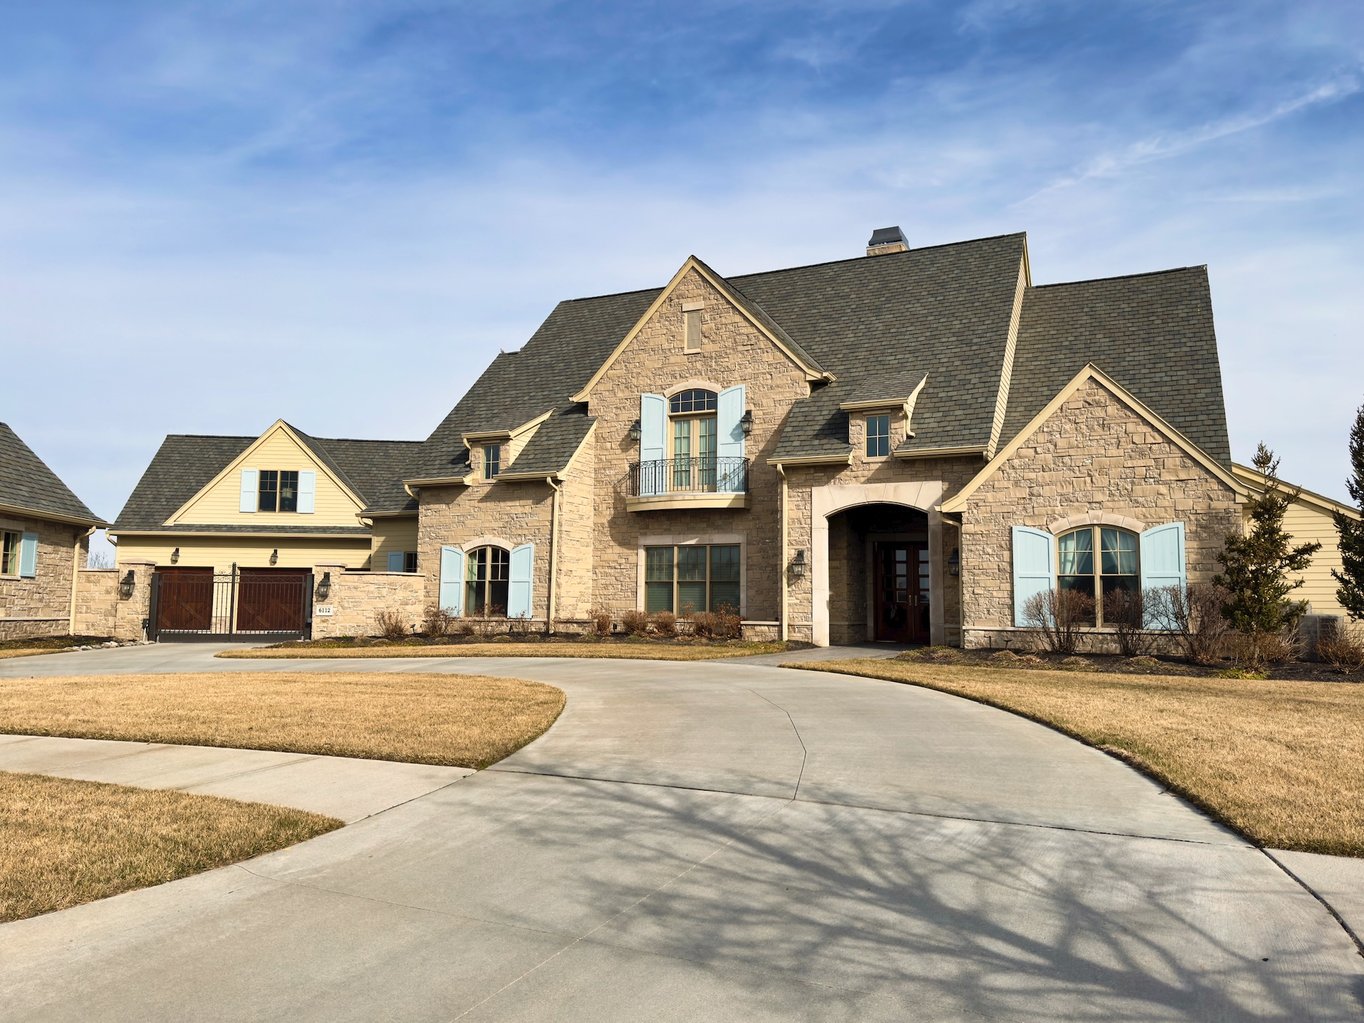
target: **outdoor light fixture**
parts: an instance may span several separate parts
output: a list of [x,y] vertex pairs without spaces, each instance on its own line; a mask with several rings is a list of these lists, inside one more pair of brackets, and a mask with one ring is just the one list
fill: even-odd
[[741,418],[740,425],[743,435],[746,437],[750,435],[753,429],[754,419],[751,409],[747,409]]
[[960,572],[960,560],[959,549],[954,547],[949,555],[948,564],[949,571],[952,576],[958,576]]
[[124,577],[120,580],[119,587],[119,594],[122,599],[128,599],[132,596],[135,586],[135,575],[134,570],[129,569]]
[[798,549],[790,565],[790,572],[794,580],[800,580],[805,577],[807,565],[805,549]]
[[273,565],[277,564],[278,560],[279,553],[277,548],[272,550],[272,553],[269,559],[269,563]]
[[171,564],[177,564],[180,556],[180,550],[177,546],[172,552],[170,558]]
[[331,573],[325,570],[317,586],[316,593],[317,599],[324,601],[329,597],[331,586]]
[[629,431],[629,436],[632,441],[638,442],[641,438],[642,434],[641,421],[637,418],[631,425]]

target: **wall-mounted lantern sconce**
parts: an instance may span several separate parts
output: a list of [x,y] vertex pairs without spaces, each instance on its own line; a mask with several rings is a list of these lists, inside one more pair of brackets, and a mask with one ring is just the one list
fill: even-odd
[[176,546],[173,550],[170,556],[170,560],[171,564],[177,564],[180,557],[180,549]]
[[951,552],[948,559],[948,567],[949,571],[952,576],[959,576],[960,572],[960,558],[959,549],[954,547]]
[[277,564],[278,560],[279,553],[277,548],[273,549],[271,555],[269,559],[269,564],[273,565]]
[[793,559],[790,564],[790,571],[791,575],[794,580],[800,580],[805,577],[807,568],[806,553],[804,549],[797,550]]
[[746,409],[740,421],[740,424],[743,435],[746,437],[750,435],[752,431],[754,423],[754,418],[751,409]]
[[641,439],[642,433],[641,421],[637,418],[631,425],[629,429],[629,436],[631,440],[637,442]]
[[316,591],[317,599],[323,601],[327,600],[330,594],[331,586],[331,573],[325,570],[317,586]]
[[119,581],[119,594],[122,599],[129,599],[133,594],[135,586],[135,575],[134,570],[129,569],[123,578]]

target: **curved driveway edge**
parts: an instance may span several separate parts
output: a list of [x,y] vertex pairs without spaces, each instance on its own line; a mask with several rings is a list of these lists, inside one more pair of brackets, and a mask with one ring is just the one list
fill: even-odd
[[1037,724],[953,697],[889,683],[750,665],[461,660],[457,663],[316,663],[315,670],[441,670],[508,675],[556,684],[570,697],[563,716],[546,734],[495,767],[318,839],[194,878],[0,928],[0,1011],[21,1019],[614,1020],[1357,1020],[1364,1009],[1364,960],[1324,908],[1263,855],[1120,763]]

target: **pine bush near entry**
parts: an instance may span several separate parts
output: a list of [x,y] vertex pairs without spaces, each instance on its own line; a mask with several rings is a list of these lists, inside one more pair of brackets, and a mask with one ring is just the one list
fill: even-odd
[[[1364,621],[1364,518],[1356,519],[1338,511],[1334,515],[1334,522],[1339,535],[1339,546],[1342,562],[1341,570],[1332,570],[1332,574],[1338,583],[1337,598],[1353,621]],[[1346,484],[1348,492],[1358,508],[1364,513],[1364,404],[1358,410],[1351,432],[1349,444],[1352,474]]]
[[1224,569],[1212,581],[1227,591],[1221,613],[1243,638],[1246,659],[1256,662],[1294,626],[1304,611],[1304,603],[1289,599],[1289,595],[1304,582],[1288,574],[1304,571],[1321,545],[1317,543],[1292,544],[1292,537],[1284,528],[1285,513],[1298,492],[1283,492],[1278,479],[1278,458],[1261,442],[1254,458],[1254,467],[1266,480],[1263,493],[1251,498],[1246,505],[1250,525],[1244,534],[1231,533],[1217,559]]

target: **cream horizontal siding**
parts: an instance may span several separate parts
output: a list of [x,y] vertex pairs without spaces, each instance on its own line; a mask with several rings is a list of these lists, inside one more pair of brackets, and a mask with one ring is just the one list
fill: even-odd
[[396,518],[378,518],[374,520],[372,553],[369,567],[372,571],[383,572],[388,570],[388,554],[398,552],[418,552],[418,524],[417,515],[408,517]]
[[[174,548],[179,547],[180,555],[175,567],[211,567],[217,572],[228,572],[233,564],[247,568],[312,568],[319,564],[344,564],[353,570],[367,567],[370,551],[370,539],[367,535],[350,538],[267,538],[203,537],[191,536],[121,537],[116,548],[117,562],[120,568],[127,563],[137,561],[154,561],[159,566],[172,567],[171,554]],[[279,553],[276,565],[270,565],[271,552],[277,548]]]
[[[178,517],[170,521],[191,524],[236,524],[287,530],[290,526],[360,526],[356,516],[361,509],[329,475],[324,467],[282,428],[266,436],[259,446],[207,491],[201,495]],[[286,512],[257,512],[245,513],[240,511],[241,469],[311,471],[316,473],[315,511],[311,514]]]
[[1339,550],[1339,538],[1331,513],[1300,501],[1291,504],[1285,515],[1284,527],[1293,537],[1295,543],[1320,542],[1323,546],[1313,557],[1312,563],[1302,575],[1305,584],[1293,593],[1293,597],[1310,602],[1312,613],[1341,615],[1345,613],[1335,596],[1339,585],[1331,575],[1332,570],[1340,570],[1342,563]]

